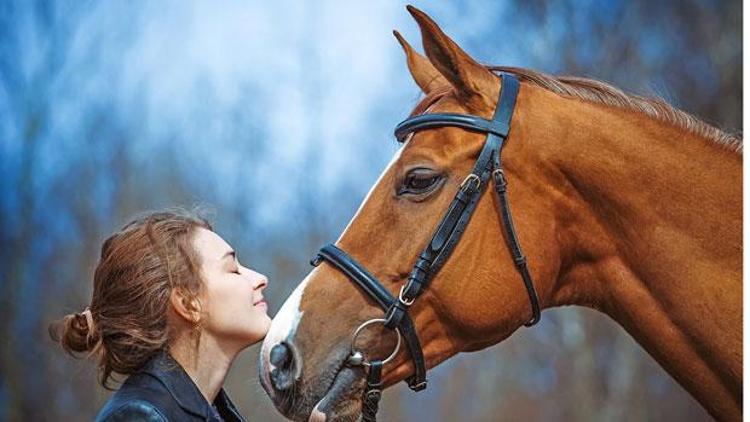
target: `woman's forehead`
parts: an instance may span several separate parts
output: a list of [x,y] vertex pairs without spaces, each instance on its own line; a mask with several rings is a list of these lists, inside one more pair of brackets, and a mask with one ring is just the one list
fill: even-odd
[[225,256],[228,252],[232,252],[231,246],[220,236],[213,231],[202,228],[198,228],[194,234],[193,239],[193,244],[198,252],[206,258],[217,260]]

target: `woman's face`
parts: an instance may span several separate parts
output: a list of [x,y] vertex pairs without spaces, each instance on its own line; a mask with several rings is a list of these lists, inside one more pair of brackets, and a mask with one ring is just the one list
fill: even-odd
[[236,345],[242,348],[258,342],[264,338],[269,328],[271,320],[267,313],[268,307],[261,292],[268,284],[267,277],[241,265],[238,260],[233,249],[218,235],[212,231],[200,228],[194,233],[192,242],[200,258],[202,276],[205,288],[201,298],[203,317],[201,325],[204,334],[212,335],[219,343]]

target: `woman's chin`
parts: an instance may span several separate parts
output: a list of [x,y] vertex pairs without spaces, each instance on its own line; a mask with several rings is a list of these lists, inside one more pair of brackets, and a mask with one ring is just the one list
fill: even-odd
[[254,315],[243,328],[242,332],[240,336],[246,341],[248,346],[256,344],[263,341],[269,331],[271,324],[271,318],[265,314],[261,317]]

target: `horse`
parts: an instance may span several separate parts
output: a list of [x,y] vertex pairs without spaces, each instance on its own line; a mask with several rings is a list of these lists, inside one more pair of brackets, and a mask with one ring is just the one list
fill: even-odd
[[[508,202],[514,209],[514,232],[523,244],[534,286],[527,292],[514,267],[515,252],[507,247],[509,232],[498,216],[499,201],[489,193],[482,194],[460,240],[418,300],[406,308],[413,324],[426,368],[431,368],[459,353],[481,349],[500,343],[533,317],[532,290],[542,309],[568,305],[591,307],[616,321],[717,420],[741,420],[742,412],[742,139],[711,126],[657,99],[629,95],[605,83],[577,77],[554,77],[527,69],[481,65],[458,46],[423,12],[409,5],[408,10],[419,25],[426,57],[417,52],[396,30],[394,34],[404,50],[410,74],[425,95],[411,114],[457,113],[491,119],[509,74],[520,81],[503,160]],[[351,362],[384,357],[395,351],[382,367],[382,385],[388,387],[416,373],[414,352],[397,346],[406,333],[378,328],[384,317],[380,305],[334,263],[324,260],[305,277],[280,309],[262,346],[259,368],[260,382],[280,412],[293,420],[353,420],[363,415],[369,376],[366,367]],[[409,134],[335,244],[380,280],[388,296],[404,298],[402,289],[422,251],[485,145],[485,133],[454,126],[424,128]]]

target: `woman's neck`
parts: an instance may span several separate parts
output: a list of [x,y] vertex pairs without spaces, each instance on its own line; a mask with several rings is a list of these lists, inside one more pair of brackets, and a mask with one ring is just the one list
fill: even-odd
[[182,367],[196,385],[208,402],[212,404],[223,385],[230,368],[239,351],[234,348],[230,350],[220,345],[213,339],[204,335],[196,344],[195,337],[174,342],[169,351],[172,356]]

